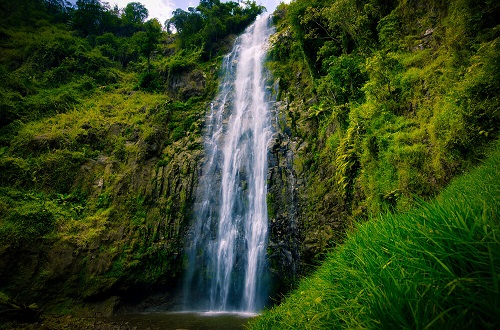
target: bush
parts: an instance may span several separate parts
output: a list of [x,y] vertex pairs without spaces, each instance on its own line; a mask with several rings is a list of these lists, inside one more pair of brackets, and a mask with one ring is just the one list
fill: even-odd
[[159,75],[155,72],[143,72],[139,77],[139,81],[138,85],[140,89],[147,91],[152,92],[160,91],[164,89],[162,86]]
[[34,185],[39,189],[49,192],[69,193],[80,167],[86,159],[85,155],[80,152],[73,152],[65,150],[57,150],[43,155],[33,160],[32,168],[36,171],[33,177]]
[[29,165],[27,161],[21,158],[1,155],[3,156],[0,159],[0,186],[22,187],[31,184],[31,175]]
[[55,226],[55,217],[52,212],[52,208],[50,204],[42,200],[38,200],[35,198],[24,203],[19,207],[10,209],[0,228],[0,245],[4,246],[9,245],[13,247],[25,244],[36,240],[51,232]]

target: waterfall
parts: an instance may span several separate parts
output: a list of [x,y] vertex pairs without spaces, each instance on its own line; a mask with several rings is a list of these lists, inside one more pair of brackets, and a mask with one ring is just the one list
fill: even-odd
[[266,198],[267,194],[267,153],[272,131],[269,110],[271,101],[266,89],[266,77],[264,63],[268,40],[272,30],[270,19],[267,15],[257,20],[237,39],[231,52],[224,58],[219,93],[211,104],[206,120],[204,150],[206,155],[200,177],[195,206],[195,222],[189,234],[186,250],[188,264],[184,290],[187,307],[202,310],[255,312],[262,308],[267,299],[267,266],[266,255],[268,222]]

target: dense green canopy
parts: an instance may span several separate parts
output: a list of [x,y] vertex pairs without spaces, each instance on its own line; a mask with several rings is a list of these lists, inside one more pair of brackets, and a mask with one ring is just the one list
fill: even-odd
[[239,3],[233,1],[223,2],[219,0],[201,0],[199,5],[195,8],[191,7],[186,11],[178,9],[173,12],[173,17],[165,23],[167,30],[177,30],[179,42],[183,48],[196,48],[202,47],[207,55],[211,56],[216,51],[217,43],[229,35],[239,33],[260,14],[266,9],[264,7],[256,5],[255,1]]

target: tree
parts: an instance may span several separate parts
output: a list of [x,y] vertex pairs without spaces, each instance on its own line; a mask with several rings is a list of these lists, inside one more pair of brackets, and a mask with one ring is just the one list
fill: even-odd
[[123,13],[121,18],[122,18],[127,25],[127,23],[134,24],[142,24],[148,16],[148,11],[146,7],[140,3],[138,2],[131,2],[124,8]]
[[135,38],[137,38],[139,46],[139,52],[147,58],[148,66],[148,73],[150,68],[150,61],[152,53],[157,49],[160,38],[161,37],[162,29],[161,25],[158,20],[155,18],[147,21],[144,25],[146,31],[141,31],[134,34]]
[[76,5],[77,5],[77,9],[74,14],[72,24],[72,28],[78,31],[81,35],[85,36],[94,35],[98,34],[100,28],[102,24],[103,17],[105,9],[99,0],[77,0]]
[[184,49],[203,48],[205,57],[209,58],[220,49],[220,43],[227,35],[240,33],[260,14],[266,9],[262,6],[258,6],[255,2],[243,2],[243,5],[232,1],[226,2],[220,2],[220,0],[202,0],[196,8],[190,7],[187,12],[181,9],[174,10],[172,18],[165,23],[167,31],[172,31],[174,28],[178,35],[180,47]]
[[67,23],[70,17],[70,13],[72,5],[69,1],[63,0],[45,0],[45,5],[47,9],[48,14],[52,17],[55,22],[62,22]]

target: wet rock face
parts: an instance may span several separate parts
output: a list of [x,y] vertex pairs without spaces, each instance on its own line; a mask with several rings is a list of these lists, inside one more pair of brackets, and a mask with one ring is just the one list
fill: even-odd
[[[106,160],[102,165],[97,162],[85,176],[85,180],[93,184],[90,188],[98,198],[111,190],[111,211],[103,221],[104,226],[97,236],[80,250],[78,259],[85,260],[80,272],[84,279],[79,281],[85,290],[79,293],[85,298],[105,297],[116,292],[136,292],[136,287],[143,286],[151,288],[159,286],[170,286],[181,271],[185,231],[190,219],[190,211],[196,189],[198,168],[201,156],[201,150],[187,150],[188,141],[180,140],[162,149],[163,161],[155,157],[130,162],[128,171],[117,165],[111,166],[111,160]],[[161,146],[161,141],[151,141],[146,146],[139,143],[145,151],[152,142]]]
[[[56,230],[49,236],[20,242],[15,246],[1,246],[0,251],[0,290],[28,304],[35,302],[41,306],[68,300],[86,304],[87,309],[101,313],[110,314],[120,301],[115,299],[112,304],[102,304],[110,297],[117,296],[144,295],[156,288],[170,288],[175,285],[181,271],[185,232],[189,222],[202,152],[197,146],[201,141],[186,137],[165,146],[165,137],[158,128],[147,140],[136,135],[126,142],[126,151],[119,159],[114,154],[103,153],[94,159],[87,160],[76,173],[73,189],[77,189],[85,198],[78,217],[64,219],[56,224]],[[126,128],[116,126],[111,134],[119,134]]]
[[[270,145],[268,157],[269,164],[268,171],[268,199],[269,233],[268,254],[270,265],[270,269],[276,285],[274,289],[277,293],[289,290],[300,271],[300,260],[302,235],[300,228],[300,209],[299,190],[303,188],[304,181],[301,177],[301,173],[297,173],[294,164],[300,144],[298,139],[293,138],[289,135],[290,131],[285,122],[277,119],[275,123],[275,134]],[[279,113],[286,106],[279,102],[275,111]]]
[[[283,101],[277,103],[273,111],[275,119],[275,134],[269,146],[268,189],[269,239],[268,252],[269,262],[275,285],[275,293],[279,296],[292,288],[298,278],[307,272],[312,264],[321,256],[342,231],[342,213],[343,205],[337,205],[339,200],[334,187],[325,191],[316,187],[314,183],[318,176],[311,168],[311,160],[314,156],[310,144],[315,142],[308,139],[307,133],[300,133],[315,131],[308,127],[309,123],[305,120],[297,124],[296,112],[300,111],[300,105]],[[320,177],[325,178],[331,177],[330,168],[320,168]]]

